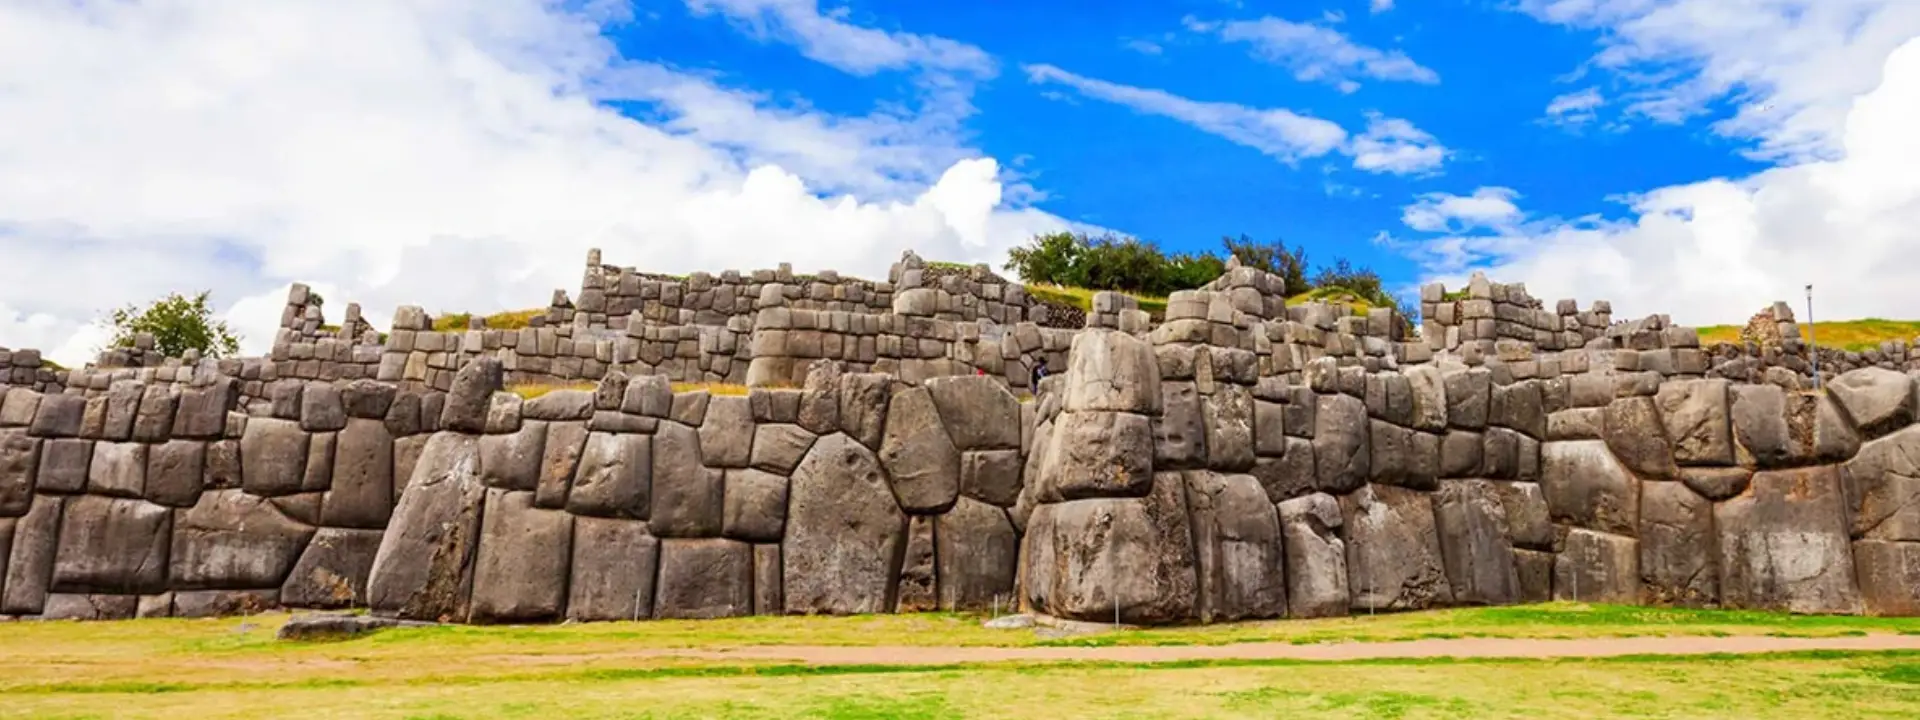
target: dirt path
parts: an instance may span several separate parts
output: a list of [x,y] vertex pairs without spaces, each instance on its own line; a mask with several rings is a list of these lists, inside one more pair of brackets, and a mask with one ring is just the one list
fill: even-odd
[[[624,658],[797,663],[815,665],[937,665],[971,663],[1092,661],[1144,663],[1204,660],[1305,660],[1328,661],[1407,658],[1587,658],[1632,655],[1693,655],[1723,653],[1747,654],[1820,650],[1855,651],[1920,650],[1920,636],[1870,635],[1826,638],[1738,637],[1656,637],[1577,639],[1436,639],[1396,642],[1356,642],[1310,645],[1283,643],[1252,643],[1200,646],[1071,647],[755,646],[714,650],[684,649],[640,650],[616,654]],[[516,656],[530,663],[543,664],[609,658],[606,654]]]

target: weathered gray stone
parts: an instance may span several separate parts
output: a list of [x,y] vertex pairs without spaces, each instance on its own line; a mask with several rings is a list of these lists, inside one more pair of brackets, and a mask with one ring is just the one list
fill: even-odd
[[14,387],[0,393],[0,427],[15,428],[27,428],[31,426],[37,414],[42,397],[40,393],[25,387]]
[[1681,468],[1681,479],[1688,488],[1711,501],[1719,501],[1728,499],[1743,493],[1748,486],[1753,470],[1739,467],[1720,468],[1706,467]]
[[1553,519],[1579,527],[1623,535],[1637,533],[1640,482],[1608,449],[1602,441],[1547,442],[1543,451],[1543,472],[1540,484]]
[[1319,490],[1339,494],[1350,492],[1360,487],[1369,477],[1373,455],[1370,426],[1364,403],[1359,399],[1345,395],[1320,395],[1317,401],[1315,430],[1312,441],[1317,465],[1316,475]]
[[697,538],[718,537],[722,530],[724,510],[724,481],[722,473],[703,466],[697,431],[686,425],[666,420],[653,438],[652,459],[652,504],[649,517],[651,531],[655,536],[665,538]]
[[334,528],[321,528],[313,535],[279,591],[281,603],[293,607],[333,608],[365,606],[367,602],[367,580],[383,534],[381,530],[361,530]]
[[1739,463],[1765,469],[1787,468],[1822,462],[1843,462],[1858,452],[1860,440],[1837,405],[1825,394],[1789,393],[1774,385],[1733,385],[1732,421]]
[[138,443],[112,443],[103,442],[95,444],[95,451],[89,467],[89,491],[96,494],[128,498],[142,498],[145,492],[147,461],[149,445]]
[[438,433],[427,442],[412,479],[399,501],[371,569],[368,584],[369,605],[375,610],[411,619],[463,618],[468,615],[475,552],[477,548],[486,489],[478,477],[478,444],[475,436],[453,433]]
[[1555,555],[1551,552],[1521,549],[1516,548],[1513,553],[1519,595],[1518,602],[1525,604],[1536,604],[1550,602],[1553,598],[1553,582]]
[[[462,433],[481,434],[485,432],[488,413],[493,393],[502,389],[503,371],[499,360],[491,356],[482,355],[469,360],[456,374],[437,414],[440,428]],[[421,412],[426,413],[424,405]]]
[[7,563],[4,568],[4,582],[0,582],[0,614],[19,615],[36,615],[42,612],[51,584],[66,499],[56,496],[40,495],[34,497],[31,508],[25,516],[15,521]]
[[754,572],[752,546],[733,539],[668,539],[661,542],[660,568],[654,617],[662,619],[699,619],[748,616],[754,611],[752,585]]
[[1438,536],[1443,564],[1454,603],[1470,605],[1505,605],[1514,603],[1519,595],[1517,571],[1513,563],[1512,544],[1508,534],[1509,521],[1500,491],[1491,482],[1483,480],[1453,480],[1442,483],[1432,498],[1435,530]]
[[1343,521],[1339,503],[1333,496],[1321,492],[1280,502],[1276,509],[1282,533],[1289,617],[1298,618],[1346,616],[1350,603],[1345,543],[1340,530]]
[[775,543],[757,545],[753,547],[754,570],[753,575],[753,615],[780,615],[784,610],[782,579],[782,557],[781,546]]
[[784,607],[787,613],[861,614],[885,611],[893,606],[898,569],[905,546],[907,518],[895,501],[877,457],[860,442],[842,433],[820,438],[795,470],[789,492],[789,510],[783,568]]
[[[345,428],[347,417],[340,391],[335,385],[323,382],[309,383],[302,395],[300,422],[301,429],[311,432],[330,432]],[[143,398],[143,417],[146,400]]]
[[1448,604],[1452,598],[1445,572],[1429,494],[1397,487],[1368,485],[1340,499],[1347,542],[1348,585],[1353,610],[1412,610]]
[[1276,503],[1313,492],[1317,486],[1315,452],[1311,441],[1303,438],[1283,437],[1285,451],[1278,457],[1263,457],[1257,459],[1251,473],[1265,490],[1270,501]]
[[169,592],[152,595],[140,596],[137,604],[136,617],[141,619],[173,617],[174,593]]
[[698,427],[703,424],[712,396],[711,392],[704,390],[675,393],[668,415],[669,420],[692,427]]
[[948,611],[992,608],[996,599],[1011,596],[1014,591],[1019,547],[1018,537],[1005,511],[997,507],[968,498],[961,498],[951,511],[934,519],[939,602],[940,608]]
[[146,479],[144,489],[145,497],[152,502],[173,507],[193,507],[198,501],[204,486],[205,474],[206,443],[195,440],[175,440],[150,446],[147,455]]
[[1552,588],[1554,599],[1590,603],[1633,604],[1640,599],[1637,541],[1632,538],[1574,527],[1567,535],[1564,550],[1555,557]]
[[[38,472],[31,489],[43,493],[75,494],[85,492],[95,441],[75,439],[54,439],[45,441],[41,448]],[[25,479],[17,465],[8,470],[9,457],[7,453],[14,431],[0,431],[0,497],[12,497],[5,489],[9,482],[22,484]],[[6,509],[18,507],[0,499],[0,516],[15,514]],[[20,463],[21,459],[17,455],[11,457],[11,462]],[[12,485],[17,488],[23,485]]]
[[999,507],[1010,507],[1014,505],[1023,487],[1022,469],[1023,461],[1017,449],[968,451],[962,454],[960,482],[960,495]]
[[663,419],[667,417],[671,409],[673,396],[670,379],[663,375],[642,375],[631,378],[626,386],[620,408],[622,412]]
[[742,396],[723,396],[712,398],[699,433],[701,456],[706,466],[718,468],[744,468],[749,466],[755,427],[747,397]]
[[1450,371],[1444,374],[1444,392],[1447,403],[1448,424],[1452,427],[1469,430],[1480,430],[1487,426],[1491,402],[1492,384],[1492,374],[1483,367]]
[[594,412],[595,395],[593,391],[577,389],[561,389],[543,393],[523,403],[521,407],[522,418],[552,422],[561,421],[584,421],[590,419]]
[[382,420],[387,417],[395,398],[398,394],[398,389],[393,385],[368,379],[357,379],[341,387],[341,402],[347,417],[375,420]]
[[[1277,402],[1262,400],[1256,400],[1254,404],[1253,442],[1256,455],[1263,457],[1282,457],[1286,451],[1285,406]],[[1156,467],[1160,466],[1156,457]]]
[[169,542],[173,513],[164,507],[143,501],[87,495],[68,500],[59,526],[58,549],[53,569],[51,590],[60,593],[89,593],[133,594],[156,593],[166,589]]
[[589,432],[582,422],[548,422],[535,501],[537,507],[552,509],[564,508],[576,474]]
[[203,493],[195,506],[179,513],[172,534],[170,556],[172,588],[185,590],[277,588],[285,581],[316,530],[287,517],[267,500],[234,489]]
[[939,608],[937,552],[934,523],[937,516],[917,515],[910,517],[904,554],[899,572],[896,595],[892,608],[893,613],[931,612]]
[[1220,385],[1213,394],[1201,397],[1205,421],[1208,468],[1222,472],[1243,472],[1252,468],[1255,460],[1253,400],[1246,388],[1235,385]]
[[239,440],[221,440],[208,443],[205,461],[205,477],[203,489],[237,489],[243,487],[243,479],[240,444]]
[[489,487],[510,490],[536,490],[539,486],[549,424],[539,421],[526,421],[517,432],[500,435],[487,435],[479,438],[480,469],[483,482]]
[[590,434],[583,450],[574,481],[565,506],[567,511],[576,515],[648,519],[652,504],[652,473],[651,438],[647,436],[595,432]]
[[1831,380],[1825,387],[1829,394],[1844,410],[1864,439],[1870,440],[1914,424],[1916,420],[1916,397],[1914,381],[1905,374],[1877,367],[1867,367],[1850,371]]
[[[1091,498],[1044,506],[1035,515],[1028,533],[1044,532],[1036,543],[1051,546],[1044,551],[1029,549],[1027,583],[1029,599],[1039,611],[1061,618],[1081,620],[1149,624],[1175,622],[1195,617],[1198,591],[1195,556],[1181,474],[1168,472],[1155,478],[1145,498]],[[1040,591],[1032,589],[1041,581],[1048,585]]]
[[1864,444],[1859,453],[1842,467],[1852,520],[1851,533],[1854,538],[1897,541],[1920,541],[1920,426],[1912,426]]
[[246,430],[240,442],[243,487],[251,494],[269,497],[299,493],[304,481],[311,437],[294,422],[280,419],[254,418],[248,422]]
[[735,469],[726,471],[724,482],[724,513],[722,531],[724,537],[751,542],[779,542],[784,535],[788,500],[788,480],[784,477],[753,469]]
[[1674,459],[1680,466],[1726,466],[1735,463],[1730,416],[1730,384],[1725,380],[1705,379],[1686,381],[1671,381],[1662,385],[1656,397],[1662,423],[1671,439]]
[[1649,397],[1624,397],[1616,400],[1607,407],[1603,427],[1606,446],[1622,465],[1644,478],[1653,479],[1678,479],[1678,471],[1674,458],[1674,447],[1666,432],[1655,398]]
[[300,489],[307,492],[318,492],[330,489],[332,481],[335,453],[337,446],[338,436],[336,432],[313,433],[308,448],[308,456]]
[[[58,394],[47,394],[40,397],[29,431],[33,436],[51,438],[69,438],[78,436],[83,425],[86,403],[86,399],[80,395]],[[169,416],[167,426],[172,424]],[[158,440],[166,439],[163,434]]]
[[1826,466],[1796,470],[1759,472],[1753,477],[1749,492],[1716,505],[1713,518],[1718,535],[1720,587],[1725,606],[1802,613],[1858,614],[1864,609],[1855,578],[1848,533],[1841,477],[1836,467]]
[[1206,471],[1185,471],[1184,476],[1197,564],[1197,613],[1202,622],[1279,617],[1287,611],[1286,584],[1281,533],[1275,507],[1257,481],[1249,475],[1223,475]]
[[1075,335],[1069,353],[1063,400],[1066,412],[1098,411],[1121,412],[1155,415],[1161,411],[1161,401],[1158,362],[1151,347],[1144,341],[1126,333],[1108,330],[1089,330]]
[[1497,427],[1488,427],[1483,437],[1484,443],[1480,473],[1486,477],[1501,479],[1517,479],[1519,472],[1519,461],[1520,443],[1523,437],[1520,433],[1507,428]]
[[388,431],[397,438],[409,437],[421,433],[423,425],[422,418],[423,412],[421,395],[411,393],[402,393],[396,396],[384,418]]
[[885,436],[879,456],[891,480],[893,491],[902,508],[913,514],[939,514],[952,507],[959,490],[960,459],[958,450],[946,431],[930,392],[925,388],[913,388],[894,394],[888,413]]
[[1164,469],[1190,469],[1204,467],[1208,460],[1206,441],[1206,418],[1202,408],[1202,401],[1193,381],[1163,382],[1163,414],[1151,420],[1155,443],[1153,466]]
[[1877,540],[1861,540],[1853,543],[1852,551],[1865,613],[1878,616],[1920,616],[1920,593],[1915,593],[1915,588],[1920,586],[1920,544]]
[[1603,439],[1603,430],[1605,414],[1604,407],[1584,407],[1567,409],[1551,413],[1548,417],[1547,441],[1594,440]]
[[219,590],[183,591],[172,593],[172,616],[183,618],[210,618],[266,612],[280,605],[281,601],[278,589],[245,589],[241,590]]
[[1118,412],[1068,412],[1062,414],[1054,425],[1041,462],[1037,500],[1048,502],[1096,497],[1139,497],[1149,492],[1153,479],[1152,469],[1153,447],[1151,424],[1145,416]]
[[574,519],[574,531],[567,617],[571,620],[584,621],[636,620],[651,618],[658,565],[659,541],[650,535],[644,521],[579,517]]
[[1483,475],[1485,451],[1487,440],[1482,433],[1458,430],[1450,430],[1441,439],[1440,476],[1446,478],[1473,477]]
[[1713,526],[1713,504],[1683,484],[1674,482],[1650,482],[1642,485],[1641,526],[1639,532],[1639,565],[1642,595],[1639,601],[1650,604],[1702,607],[1718,605],[1718,572],[1714,565],[1716,537]]
[[574,517],[565,512],[534,508],[532,492],[488,490],[473,576],[469,622],[527,622],[557,619],[562,611],[570,567]]
[[334,527],[377,529],[386,527],[394,505],[394,441],[382,421],[365,418],[351,418],[343,431],[337,436],[331,485],[323,500],[321,515],[323,524]]
[[40,467],[43,441],[29,436],[27,432],[17,429],[0,430],[0,517],[11,517],[25,514],[32,502],[38,468]]
[[[110,388],[107,397],[108,402],[100,439],[111,441],[127,441],[133,438],[134,424],[139,413],[141,401],[145,387],[137,382],[114,382]],[[274,416],[292,420],[298,420],[298,390],[300,383],[294,382],[289,384],[295,394],[288,414],[284,415],[277,412],[281,403],[277,398],[274,405],[276,412]]]
[[750,463],[750,467],[781,475],[789,475],[816,440],[816,435],[797,424],[762,424],[755,427]]
[[267,498],[271,503],[284,514],[298,523],[317,526],[321,524],[320,515],[324,493],[320,492],[305,493]]
[[1536,381],[1528,380],[1509,385],[1495,385],[1490,396],[1489,415],[1490,424],[1511,429],[1537,440],[1546,438],[1546,412],[1540,384]]
[[110,594],[55,593],[47,596],[44,611],[41,616],[44,620],[119,620],[132,619],[137,613],[139,598],[131,595]]
[[515,393],[506,391],[497,391],[491,395],[484,431],[489,435],[507,434],[519,430],[524,421],[522,412],[525,402],[521,396]]
[[857,373],[840,376],[838,394],[838,418],[840,430],[871,450],[880,449],[891,401],[892,377],[878,373]]
[[1449,408],[1446,390],[1446,379],[1439,369],[1431,365],[1419,365],[1404,370],[1411,394],[1412,406],[1411,426],[1415,429],[1430,432],[1442,432],[1447,429]]
[[1504,509],[1508,537],[1515,546],[1544,550],[1551,549],[1555,538],[1555,532],[1551,519],[1551,515],[1542,487],[1536,483],[1495,481],[1490,484],[1498,496]]
[[986,376],[967,375],[932,378],[924,384],[953,443],[960,451],[1018,449],[1020,442],[1020,403],[998,379]]

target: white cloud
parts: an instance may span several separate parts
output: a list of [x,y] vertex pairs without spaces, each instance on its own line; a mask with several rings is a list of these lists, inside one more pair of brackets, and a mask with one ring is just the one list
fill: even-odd
[[1351,138],[1339,124],[1281,108],[1255,108],[1232,103],[1192,100],[1157,89],[1135,87],[1084,77],[1051,65],[1025,65],[1030,82],[1064,85],[1086,96],[1126,106],[1138,112],[1168,117],[1291,164],[1336,152],[1354,157],[1354,168],[1373,173],[1412,174],[1433,171],[1446,159],[1447,151],[1436,139],[1405,120],[1370,113],[1367,132]]
[[995,63],[991,56],[978,47],[944,38],[901,32],[890,32],[844,22],[844,11],[830,15],[821,13],[817,0],[687,0],[688,9],[697,15],[721,14],[741,25],[763,40],[776,40],[794,45],[807,57],[854,74],[871,75],[882,70],[903,70],[914,68],[989,77],[995,73]]
[[1354,167],[1363,171],[1404,175],[1426,173],[1441,167],[1449,152],[1431,135],[1403,119],[1384,117],[1371,112],[1366,132],[1354,138],[1349,150],[1354,157]]
[[1601,49],[1590,64],[1611,73],[1634,90],[1621,94],[1630,114],[1664,123],[1679,123],[1711,112],[1713,103],[1725,101],[1738,108],[1733,116],[1717,120],[1713,129],[1724,136],[1755,140],[1751,154],[1758,158],[1792,161],[1835,158],[1840,149],[1839,135],[1852,99],[1880,84],[1880,61],[1903,42],[1920,34],[1920,3],[1904,0],[1519,0],[1519,9],[1545,22],[1601,31]]
[[1604,98],[1596,87],[1557,96],[1550,101],[1545,113],[1549,122],[1566,127],[1579,127],[1591,122],[1597,118],[1596,111],[1604,102]]
[[[766,267],[778,262],[879,277],[904,248],[935,258],[995,262],[1030,233],[1072,227],[1061,219],[1007,201],[1023,190],[1007,184],[997,162],[961,145],[952,119],[939,108],[845,117],[776,105],[771,99],[620,55],[599,33],[623,8],[599,2],[571,12],[544,0],[469,3],[320,0],[237,4],[33,1],[0,8],[0,255],[0,346],[38,346],[65,364],[84,362],[95,341],[83,328],[104,309],[177,291],[210,289],[256,353],[270,342],[287,282],[304,281],[325,288],[334,319],[347,301],[359,301],[377,325],[399,304],[421,304],[433,312],[542,306],[553,288],[576,288],[587,247],[603,247],[608,262],[670,272]],[[946,40],[899,33],[861,32],[789,12],[784,4],[766,4],[806,54],[856,73],[908,67],[972,78],[984,67],[980,57]],[[639,122],[604,105],[609,99],[634,102],[653,120]]]
[[1054,66],[1041,64],[1023,66],[1031,82],[1065,85],[1089,97],[1127,106],[1137,111],[1169,117],[1289,163],[1324,155],[1341,147],[1347,133],[1338,124],[1322,119],[1301,115],[1285,109],[1257,109],[1229,103],[1194,101],[1159,90],[1122,85],[1080,76]]
[[1308,23],[1297,23],[1270,16],[1251,21],[1205,22],[1188,16],[1183,22],[1192,31],[1216,34],[1225,41],[1251,44],[1255,57],[1289,69],[1297,80],[1330,84],[1348,94],[1360,88],[1359,78],[1429,84],[1439,83],[1438,73],[1419,64],[1399,50],[1385,51],[1357,43],[1337,30]]
[[1823,318],[1912,317],[1916,311],[1913,288],[1920,286],[1920,177],[1911,170],[1920,163],[1920,135],[1913,131],[1913,118],[1920,117],[1920,39],[1909,41],[1881,61],[1838,67],[1848,77],[1867,75],[1883,78],[1875,89],[1848,102],[1835,139],[1836,158],[1775,168],[1741,179],[1714,179],[1657,189],[1628,199],[1632,216],[1621,219],[1529,219],[1504,232],[1464,234],[1430,240],[1420,249],[1432,273],[1457,285],[1470,267],[1485,267],[1496,280],[1527,282],[1538,296],[1612,300],[1618,317],[1666,312],[1686,324],[1738,323],[1773,300],[1797,301],[1805,284],[1815,285],[1817,307]]
[[1403,209],[1402,221],[1408,227],[1421,232],[1462,232],[1479,228],[1505,229],[1522,216],[1514,201],[1520,197],[1516,191],[1502,187],[1484,187],[1476,189],[1469,197],[1440,192],[1425,194]]
[[1371,0],[1370,5],[1370,10],[1372,14],[1377,14],[1389,11],[1394,8],[1394,0]]
[[1122,46],[1127,49],[1146,55],[1158,56],[1164,54],[1164,49],[1162,45],[1151,40],[1139,39],[1128,39],[1123,42]]

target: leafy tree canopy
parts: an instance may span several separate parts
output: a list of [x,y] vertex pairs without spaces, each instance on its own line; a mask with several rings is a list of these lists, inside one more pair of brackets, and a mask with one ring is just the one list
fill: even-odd
[[204,291],[192,296],[172,293],[142,309],[132,305],[111,311],[108,318],[114,333],[109,346],[120,348],[134,348],[136,335],[146,333],[153,335],[156,350],[168,357],[181,357],[189,350],[197,350],[205,357],[221,357],[236,354],[239,349],[239,337],[231,332],[224,321],[215,320],[209,304],[210,291]]
[[1332,264],[1311,268],[1304,248],[1286,246],[1282,241],[1260,242],[1245,235],[1222,238],[1222,253],[1165,253],[1155,244],[1135,238],[1109,235],[1096,238],[1087,235],[1062,232],[1035,236],[1026,246],[1011,249],[1005,269],[1017,273],[1028,282],[1163,296],[1177,290],[1197,288],[1225,273],[1226,257],[1238,258],[1242,265],[1262,269],[1284,279],[1288,294],[1295,295],[1323,288],[1340,288],[1376,306],[1399,307],[1399,302],[1385,289],[1381,277],[1371,269],[1357,267],[1345,259],[1338,259]]

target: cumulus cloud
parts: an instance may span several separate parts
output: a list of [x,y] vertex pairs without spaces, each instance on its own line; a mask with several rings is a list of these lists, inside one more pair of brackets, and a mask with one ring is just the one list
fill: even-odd
[[1608,72],[1631,90],[1620,95],[1629,115],[1661,123],[1679,123],[1711,113],[1718,102],[1732,103],[1736,113],[1713,122],[1714,130],[1724,136],[1754,141],[1749,154],[1759,159],[1793,161],[1837,158],[1851,99],[1880,85],[1880,62],[1897,46],[1920,34],[1920,3],[1904,0],[1646,0],[1604,2],[1595,0],[1518,0],[1518,9],[1544,22],[1601,31],[1600,49],[1588,66]]
[[[1008,181],[998,162],[964,146],[950,117],[895,110],[843,117],[783,106],[766,96],[620,54],[600,31],[625,17],[625,6],[520,0],[480,3],[319,0],[239,4],[33,1],[0,5],[0,256],[0,345],[48,349],[62,363],[84,362],[100,335],[85,325],[105,309],[177,291],[212,289],[255,353],[270,342],[287,283],[301,280],[324,288],[334,314],[345,301],[360,301],[377,325],[399,304],[420,304],[435,312],[542,306],[552,288],[576,288],[587,248],[601,247],[608,262],[670,272],[765,267],[779,261],[878,277],[903,248],[954,261],[997,262],[1028,235],[1073,224],[1010,200],[1029,193]],[[711,3],[711,9],[758,6],[766,27],[810,57],[851,72],[981,77],[991,58],[940,38],[864,30],[796,3]],[[643,109],[644,122],[611,109],[615,101]]]
[[1521,212],[1514,201],[1520,197],[1513,189],[1502,187],[1481,187],[1468,196],[1439,192],[1425,194],[1403,209],[1402,220],[1408,228],[1424,232],[1463,232],[1478,228],[1505,228],[1521,217]]
[[1190,17],[1184,20],[1190,30],[1218,35],[1223,41],[1250,44],[1256,58],[1289,69],[1297,80],[1330,84],[1349,94],[1360,88],[1358,78],[1427,84],[1437,84],[1440,78],[1436,72],[1419,64],[1399,50],[1383,50],[1357,43],[1343,33],[1331,28],[1269,16],[1249,21],[1207,22]]
[[1570,128],[1581,127],[1595,120],[1597,109],[1604,104],[1604,99],[1597,87],[1582,90],[1557,96],[1550,101],[1545,111],[1546,119],[1550,123]]
[[1377,14],[1389,11],[1394,8],[1394,0],[1371,0],[1370,5],[1370,10],[1373,14]]
[[1367,131],[1350,139],[1348,131],[1335,122],[1279,108],[1255,108],[1232,103],[1191,100],[1162,90],[1124,85],[1081,76],[1051,65],[1024,65],[1030,82],[1064,85],[1088,97],[1122,105],[1139,112],[1167,117],[1250,148],[1289,164],[1337,152],[1354,157],[1354,168],[1373,173],[1410,174],[1432,171],[1444,161],[1447,152],[1437,139],[1405,120],[1370,113]]
[[[1421,242],[1419,250],[1435,277],[1458,285],[1469,268],[1487,268],[1495,279],[1526,282],[1539,296],[1613,300],[1617,314],[1640,315],[1664,312],[1689,325],[1738,322],[1773,300],[1797,300],[1804,284],[1813,284],[1823,318],[1910,317],[1915,311],[1913,287],[1920,286],[1920,248],[1913,231],[1920,226],[1920,176],[1910,170],[1920,163],[1920,135],[1913,131],[1913,118],[1920,117],[1920,39],[1908,41],[1881,61],[1845,68],[1847,76],[1867,75],[1882,78],[1876,88],[1848,100],[1832,144],[1839,149],[1836,158],[1777,167],[1740,179],[1714,179],[1657,189],[1626,198],[1629,213],[1623,218],[1525,218],[1503,231],[1454,234]],[[1415,216],[1418,230],[1437,226],[1428,216]]]

